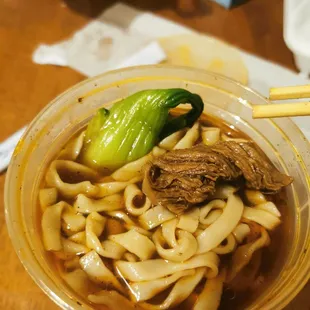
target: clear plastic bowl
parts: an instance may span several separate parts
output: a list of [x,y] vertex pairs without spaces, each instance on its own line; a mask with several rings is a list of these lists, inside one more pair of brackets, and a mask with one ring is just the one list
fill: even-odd
[[247,309],[281,309],[293,299],[309,278],[310,270],[310,189],[310,178],[309,174],[310,160],[310,144],[292,121],[283,118],[274,120],[268,119],[253,120],[251,114],[251,104],[268,104],[267,100],[250,89],[224,77],[195,69],[164,66],[143,66],[114,71],[85,81],[73,87],[53,100],[33,121],[20,141],[13,156],[6,179],[5,192],[5,210],[8,230],[18,256],[28,272],[45,293],[61,307],[65,309],[91,309],[91,305],[77,296],[65,284],[56,272],[43,248],[40,236],[40,215],[38,211],[38,189],[48,163],[71,136],[83,127],[98,108],[104,106],[109,106],[117,100],[143,89],[182,87],[198,94],[204,99],[206,112],[222,119],[249,135],[262,149],[279,169],[294,177],[295,181],[288,191],[288,206],[283,219],[284,232],[281,236],[283,242],[277,245],[275,257],[268,289],[264,290]]

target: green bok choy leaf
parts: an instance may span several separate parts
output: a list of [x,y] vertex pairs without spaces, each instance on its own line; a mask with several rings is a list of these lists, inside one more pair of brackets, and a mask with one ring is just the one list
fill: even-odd
[[[195,94],[183,89],[153,89],[138,92],[114,104],[110,110],[102,108],[95,115],[88,125],[85,137],[85,145],[82,152],[82,161],[89,166],[97,168],[104,168],[115,169],[127,163],[137,159],[147,154],[160,140],[176,131],[193,125],[203,111],[203,102],[199,95]],[[169,115],[169,110],[183,103],[189,103],[193,108],[186,113],[172,119]]]

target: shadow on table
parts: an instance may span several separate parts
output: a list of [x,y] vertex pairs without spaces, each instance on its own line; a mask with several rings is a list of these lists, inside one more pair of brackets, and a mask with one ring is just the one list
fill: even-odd
[[[212,12],[211,7],[206,0],[125,0],[121,2],[139,9],[149,11],[154,11],[167,9],[174,10],[182,17],[190,17],[197,16],[208,15]],[[119,1],[105,0],[63,0],[69,8],[81,14],[94,18],[98,17],[103,11],[115,4]]]

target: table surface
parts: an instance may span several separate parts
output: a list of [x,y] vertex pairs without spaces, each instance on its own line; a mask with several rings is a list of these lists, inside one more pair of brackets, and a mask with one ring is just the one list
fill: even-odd
[[[0,120],[1,127],[0,141],[28,123],[51,99],[72,85],[82,80],[84,77],[71,69],[52,66],[42,66],[32,63],[31,55],[38,43],[46,43],[50,44],[67,38],[97,15],[114,1],[60,0],[5,0],[0,2]],[[135,6],[149,10],[162,16],[193,28],[199,31],[213,35],[252,53],[294,70],[293,56],[283,42],[282,27],[283,3],[279,0],[251,0],[232,10],[227,10],[214,3],[204,0],[197,1],[197,12],[185,13],[184,0],[176,4],[176,1],[150,1],[143,0],[129,2]],[[31,310],[40,309],[57,309],[56,305],[36,286],[19,261],[10,242],[5,225],[3,199],[4,173],[0,177],[0,237],[2,248],[2,254],[0,258],[0,309],[12,310],[25,309]],[[310,302],[306,292],[310,293],[309,284],[286,309],[306,310],[310,308]]]

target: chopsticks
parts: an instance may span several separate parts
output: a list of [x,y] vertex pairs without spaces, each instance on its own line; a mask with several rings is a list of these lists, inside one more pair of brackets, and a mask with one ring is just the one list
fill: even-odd
[[296,103],[276,104],[257,105],[253,106],[253,118],[272,118],[281,117],[304,116],[310,116],[310,102],[300,102]]
[[306,98],[310,98],[310,85],[302,85],[300,86],[294,86],[275,88],[270,88],[269,99],[272,100],[282,100],[291,99]]
[[[253,118],[271,118],[280,117],[303,116],[310,116],[310,102],[295,102],[291,103],[275,103],[264,105],[253,105]],[[269,100],[284,100],[291,99],[310,98],[310,85],[304,85],[300,86],[295,86],[275,88],[270,88]]]

